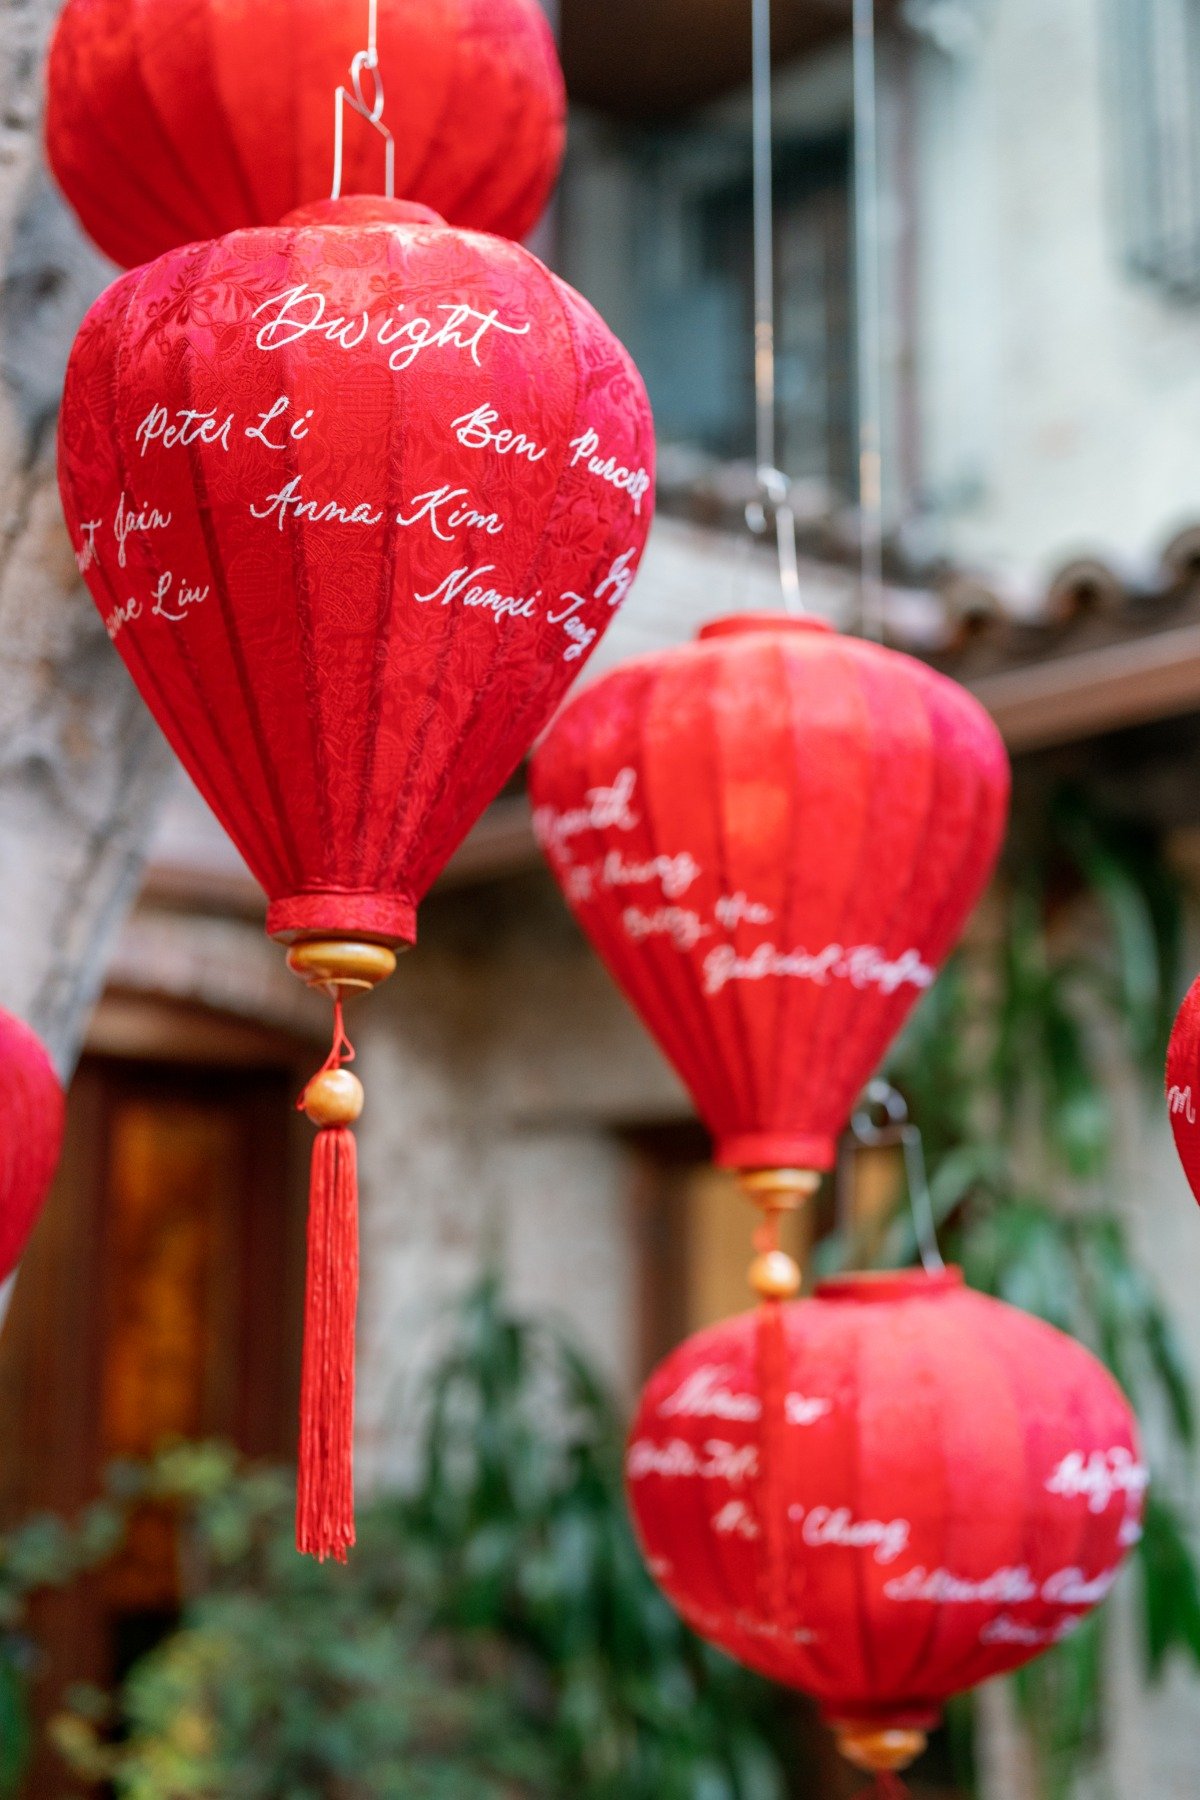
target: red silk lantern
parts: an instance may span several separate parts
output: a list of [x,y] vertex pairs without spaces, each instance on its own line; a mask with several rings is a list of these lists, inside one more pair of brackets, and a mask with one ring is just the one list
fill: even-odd
[[1169,1116],[1178,1154],[1194,1196],[1200,1201],[1200,978],[1189,990],[1178,1013],[1169,1044],[1166,1073],[1166,1085]]
[[[46,137],[51,169],[91,237],[114,261],[132,267],[179,245],[256,224],[273,225],[291,210],[329,194],[333,167],[333,99],[367,33],[367,4],[300,0],[67,0],[48,57]],[[522,238],[540,215],[555,179],[564,139],[565,97],[553,36],[536,0],[379,0],[378,55],[396,147],[396,192],[437,209],[456,224]],[[342,193],[380,192],[385,160],[379,136],[352,112],[347,115]]]
[[13,1273],[45,1200],[58,1165],[64,1129],[65,1103],[62,1087],[45,1048],[35,1034],[18,1019],[0,1009],[0,1281]]
[[628,1489],[639,1537],[652,1573],[689,1625],[738,1660],[817,1699],[853,1762],[882,1773],[912,1761],[948,1697],[1025,1662],[1069,1633],[1109,1590],[1140,1525],[1147,1479],[1131,1409],[1107,1371],[1081,1346],[1037,1319],[964,1288],[957,1270],[935,1274],[853,1275],[822,1283],[813,1301],[767,1306],[698,1334],[667,1358],[646,1387],[627,1448]]
[[993,868],[1004,826],[1009,778],[1001,739],[984,711],[963,689],[909,657],[838,634],[818,620],[747,614],[708,625],[693,644],[636,659],[595,682],[565,708],[534,755],[531,784],[538,837],[569,903],[613,975],[683,1078],[715,1139],[717,1162],[732,1168],[825,1171],[857,1096],[959,933]]
[[[653,430],[642,384],[629,358],[587,304],[515,243],[450,229],[424,208],[357,199],[310,208],[292,223],[186,247],[115,282],[85,319],[68,368],[60,431],[60,485],[81,568],[117,648],[174,748],[270,897],[268,930],[289,943],[297,972],[334,992],[373,985],[394,967],[394,948],[414,940],[417,903],[561,698],[632,582],[652,515]],[[339,1025],[333,1055],[307,1097],[319,1136],[310,1240],[310,1346],[339,1343],[306,1377],[301,1538],[313,1548],[340,1553],[349,1539],[349,1380],[353,1311],[351,1123],[362,1102]]]

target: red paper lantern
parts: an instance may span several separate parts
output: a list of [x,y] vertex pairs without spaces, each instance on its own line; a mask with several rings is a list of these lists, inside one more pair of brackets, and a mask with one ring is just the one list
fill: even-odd
[[1194,1196],[1200,1201],[1200,978],[1189,990],[1178,1013],[1169,1044],[1166,1073],[1168,1111],[1178,1153]]
[[534,755],[531,784],[538,837],[569,903],[614,976],[683,1078],[715,1138],[717,1162],[732,1168],[826,1170],[855,1099],[954,942],[993,868],[1004,828],[1009,780],[1005,751],[990,718],[963,689],[909,657],[838,634],[817,620],[750,614],[709,624],[694,644],[637,659],[595,682],[565,708]]
[[[86,318],[70,360],[60,427],[60,488],[79,563],[111,636],[166,735],[270,897],[268,930],[291,943],[297,971],[333,991],[373,985],[395,966],[391,947],[414,940],[417,904],[468,829],[514,769],[587,657],[633,580],[653,511],[653,431],[643,387],[630,359],[587,304],[515,243],[450,229],[424,208],[361,199],[320,204],[284,225],[181,248],[115,282]],[[353,1204],[350,1123],[362,1102],[339,1031],[329,1066],[309,1094],[309,1113],[320,1126],[310,1262],[310,1344],[352,1340],[353,1262],[344,1211]],[[312,1451],[303,1468],[348,1463],[348,1358],[338,1354],[311,1375],[338,1397],[304,1407],[309,1429],[335,1411],[340,1452]],[[347,1501],[336,1526],[305,1524],[304,1541],[338,1552],[349,1530]]]
[[824,1282],[812,1301],[764,1307],[700,1333],[669,1356],[646,1387],[627,1449],[628,1490],[644,1554],[656,1579],[691,1627],[744,1664],[815,1697],[854,1762],[882,1771],[911,1761],[949,1696],[1018,1666],[1067,1635],[1110,1589],[1125,1553],[1138,1537],[1147,1479],[1131,1409],[1109,1375],[1084,1348],[1035,1318],[964,1288],[957,1270],[935,1274],[855,1275]]
[[[333,167],[333,96],[367,37],[367,0],[67,0],[49,57],[46,131],[49,160],[56,179],[96,244],[119,264],[134,266],[188,241],[280,220],[288,211],[329,194]],[[379,77],[387,84],[387,119],[395,135],[397,193],[438,210],[456,224],[522,237],[538,219],[554,183],[564,139],[565,97],[553,36],[536,0],[378,0]],[[380,138],[351,112],[347,118],[342,193],[382,192],[385,163]]]
[[65,1103],[62,1087],[45,1048],[35,1034],[18,1019],[0,1009],[0,1281],[14,1272],[45,1200],[58,1165],[64,1129]]

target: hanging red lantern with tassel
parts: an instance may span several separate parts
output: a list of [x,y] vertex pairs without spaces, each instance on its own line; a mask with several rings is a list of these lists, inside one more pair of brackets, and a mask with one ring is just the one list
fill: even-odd
[[48,1053],[37,1036],[20,1020],[0,1009],[0,1282],[14,1272],[48,1193],[60,1158],[65,1118],[65,1098]]
[[768,1296],[758,1311],[727,1321],[683,1343],[652,1376],[640,1404],[627,1453],[628,1490],[639,1537],[653,1576],[692,1628],[742,1663],[816,1698],[850,1761],[879,1775],[883,1792],[917,1755],[950,1696],[1021,1665],[1068,1634],[1107,1594],[1140,1528],[1147,1479],[1131,1409],[1107,1371],[1081,1346],[1035,1318],[965,1288],[957,1270],[846,1276],[820,1284],[814,1299],[786,1305]]
[[770,1210],[799,1203],[834,1161],[836,1140],[858,1095],[960,932],[994,867],[1006,819],[1009,772],[1000,736],[981,706],[963,689],[910,657],[842,635],[816,619],[753,613],[714,622],[692,644],[633,660],[589,686],[566,707],[534,754],[531,784],[538,838],[572,909],[618,983],[679,1072],[714,1138],[717,1163],[740,1171],[752,1195]]
[[[70,361],[60,425],[60,486],[80,566],[115,644],[169,740],[269,896],[268,931],[290,945],[295,970],[336,996],[378,984],[416,933],[416,905],[556,706],[626,594],[640,558],[653,509],[653,430],[643,387],[631,361],[586,302],[512,242],[451,229],[422,207],[359,198],[313,206],[288,223],[178,250],[114,283],[85,320]],[[352,1124],[362,1093],[350,1071],[339,1013],[333,1053],[306,1098],[317,1125],[299,1531],[304,1548],[340,1556],[352,1539],[349,1439],[354,1304]]]
[[1166,1073],[1166,1088],[1169,1117],[1178,1154],[1194,1196],[1200,1201],[1200,978],[1191,987],[1179,1010],[1169,1043]]
[[552,33],[536,0],[376,0],[377,30],[372,52],[363,53],[367,5],[324,0],[68,0],[56,27],[47,69],[46,143],[51,170],[90,236],[114,261],[131,268],[183,243],[278,220],[330,192],[334,92],[353,70],[339,190],[346,195],[383,189],[384,147],[370,125],[386,80],[393,126],[396,193],[434,208],[457,225],[523,238],[540,216],[557,175],[565,131],[565,93]]

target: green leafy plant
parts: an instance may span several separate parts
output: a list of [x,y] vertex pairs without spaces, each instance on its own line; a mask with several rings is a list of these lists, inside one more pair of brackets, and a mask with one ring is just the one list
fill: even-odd
[[[118,1697],[82,1693],[53,1729],[58,1746],[76,1773],[106,1783],[131,1800],[356,1800],[375,1795],[404,1800],[453,1800],[466,1792],[486,1800],[551,1800],[555,1767],[538,1724],[539,1694],[513,1647],[483,1633],[453,1637],[434,1628],[432,1597],[408,1562],[403,1536],[371,1510],[364,1517],[361,1551],[347,1569],[322,1567],[297,1558],[292,1541],[291,1484],[276,1471],[239,1472],[233,1455],[218,1446],[173,1451],[147,1472],[144,1492],[187,1508],[187,1552],[192,1590],[180,1629],[136,1665]],[[105,1728],[121,1727],[115,1742]]]
[[777,1800],[783,1790],[779,1762],[771,1746],[777,1708],[769,1689],[702,1644],[684,1627],[647,1575],[628,1524],[621,1483],[621,1423],[586,1363],[551,1326],[519,1324],[505,1314],[495,1282],[487,1281],[470,1298],[459,1343],[434,1382],[423,1481],[410,1510],[414,1530],[444,1571],[447,1622],[462,1630],[487,1626],[528,1647],[553,1676],[555,1733],[563,1766],[587,1796],[607,1800]]
[[129,1499],[171,1500],[183,1519],[188,1591],[180,1629],[135,1667],[119,1695],[80,1694],[55,1725],[56,1742],[74,1771],[134,1800],[471,1800],[640,1800],[781,1800],[777,1700],[770,1690],[700,1644],[679,1622],[646,1575],[623,1513],[617,1415],[585,1363],[553,1329],[511,1318],[492,1279],[470,1293],[434,1387],[417,1491],[378,1501],[361,1512],[359,1544],[347,1568],[322,1568],[295,1556],[290,1484],[275,1472],[239,1472],[232,1454],[212,1445],[178,1449],[124,1478]]
[[78,1521],[71,1524],[50,1515],[36,1518],[0,1540],[0,1798],[17,1793],[32,1749],[28,1702],[27,1679],[33,1651],[26,1629],[27,1609],[32,1596],[47,1589],[66,1587],[83,1572],[105,1561],[122,1538],[123,1511],[115,1499],[107,1498],[85,1511]]

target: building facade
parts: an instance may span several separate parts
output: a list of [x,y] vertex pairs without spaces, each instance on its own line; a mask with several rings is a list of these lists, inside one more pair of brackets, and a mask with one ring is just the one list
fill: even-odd
[[[1049,756],[1103,769],[1113,794],[1153,808],[1189,842],[1200,702],[1200,482],[1200,80],[1200,18],[1189,0],[914,0],[884,11],[881,42],[889,615],[895,638],[963,676],[991,706],[1033,783],[1051,776]],[[370,1485],[401,1481],[410,1466],[422,1377],[455,1293],[491,1258],[519,1304],[562,1316],[623,1397],[682,1332],[739,1304],[750,1225],[730,1184],[713,1175],[685,1095],[575,930],[537,857],[520,785],[495,804],[424,909],[421,943],[389,986],[349,1016],[369,1097],[361,1129],[363,1266],[358,1417],[361,1478]],[[146,1451],[161,1433],[226,1433],[257,1454],[287,1454],[294,1413],[307,1134],[293,1097],[325,1051],[327,1010],[296,984],[265,937],[258,893],[193,793],[177,780],[166,799],[136,903],[108,954],[72,1098],[71,1136],[61,1184],[17,1286],[0,1369],[11,1424],[6,1507],[79,1504],[110,1455]],[[736,524],[752,483],[748,92],[745,46],[711,6],[713,44],[674,7],[563,1],[563,51],[577,106],[549,253],[627,341],[645,371],[663,439],[663,508],[639,584],[590,669],[684,638],[712,614],[777,603],[772,562]],[[806,600],[816,610],[854,622],[856,384],[852,83],[845,8],[802,0],[781,9],[777,102],[781,461],[796,487]],[[1131,1102],[1124,1204],[1139,1247],[1172,1302],[1200,1376],[1200,1328],[1192,1303],[1200,1240],[1163,1121],[1144,1123]],[[1146,1702],[1128,1648],[1112,1672],[1116,1795],[1185,1800],[1199,1688],[1184,1678]],[[993,1706],[991,1800],[1023,1793],[1002,1701]],[[170,1604],[152,1568],[115,1606],[133,1620]],[[65,537],[47,514],[37,555],[66,563]],[[64,1294],[77,1324],[65,1346],[52,1325]],[[103,1666],[105,1619],[97,1615],[88,1668]],[[627,55],[630,30],[645,31],[635,78]]]

